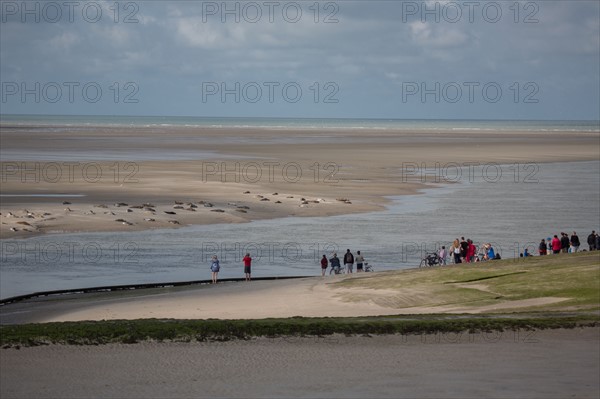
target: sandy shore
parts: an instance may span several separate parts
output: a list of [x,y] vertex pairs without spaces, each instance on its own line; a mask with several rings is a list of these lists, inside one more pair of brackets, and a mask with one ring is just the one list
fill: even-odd
[[[249,319],[301,317],[349,317],[412,314],[457,314],[506,313],[550,310],[555,311],[596,311],[598,306],[572,307],[569,297],[541,296],[524,299],[512,299],[510,295],[505,297],[498,294],[484,284],[448,284],[443,282],[431,285],[420,270],[407,270],[402,272],[386,272],[281,280],[265,280],[248,282],[225,282],[214,285],[206,284],[187,286],[78,294],[33,298],[0,307],[0,324],[13,324],[97,320],[147,319]],[[412,278],[422,279],[401,288],[368,288],[374,279],[388,281]],[[469,296],[463,296],[461,290],[469,290]]]
[[[379,210],[388,202],[387,196],[414,194],[428,182],[444,183],[455,178],[444,174],[444,166],[487,165],[491,163],[516,164],[600,159],[599,133],[546,132],[372,131],[287,131],[244,129],[112,129],[58,132],[49,137],[47,132],[23,132],[19,129],[4,125],[0,133],[4,153],[2,161],[2,200],[0,206],[0,234],[2,238],[23,237],[45,233],[88,231],[125,231],[183,226],[191,224],[232,223],[289,216],[321,216]],[[423,174],[424,168],[436,168],[443,172]]]
[[273,397],[350,398],[378,397],[401,398],[597,398],[600,393],[600,344],[598,327],[584,329],[533,331],[507,331],[500,333],[357,337],[334,336],[319,338],[265,338],[231,342],[112,345],[92,347],[54,346],[2,350],[0,358],[0,393],[3,398],[85,398],[90,397],[123,398]]

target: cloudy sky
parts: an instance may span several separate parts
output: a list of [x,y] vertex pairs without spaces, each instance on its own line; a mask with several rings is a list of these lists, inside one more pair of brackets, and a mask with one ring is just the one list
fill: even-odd
[[1,1],[0,68],[2,87],[1,113],[112,115],[138,115],[397,118],[405,119],[600,119],[600,6],[598,1],[512,1],[482,2],[341,1],[178,2],[174,1],[91,2]]

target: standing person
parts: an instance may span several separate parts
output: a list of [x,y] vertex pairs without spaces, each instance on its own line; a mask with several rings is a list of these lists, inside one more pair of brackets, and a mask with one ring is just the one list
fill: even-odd
[[557,254],[560,253],[562,246],[561,241],[556,234],[552,240],[551,245],[553,254]]
[[468,262],[467,257],[468,243],[463,236],[462,238],[461,236],[460,249],[460,256],[462,260],[463,261]]
[[220,264],[216,254],[212,256],[212,257],[210,269],[212,273],[212,283],[215,284],[217,283],[218,274],[220,270]]
[[338,257],[337,258],[337,253],[334,253],[332,258],[328,261],[330,261],[331,269],[329,274],[331,275],[332,272],[336,272],[334,273],[337,274],[340,272],[340,261]]
[[574,253],[578,252],[579,246],[580,248],[580,242],[579,237],[578,237],[576,232],[574,231],[570,238],[570,242],[571,248],[572,246],[571,252]]
[[458,238],[454,240],[452,247],[452,251],[454,259],[454,263],[457,264],[461,263],[460,253],[461,251],[460,243],[458,239]]
[[561,246],[561,251],[564,253],[568,253],[569,245],[570,247],[570,242],[569,238],[567,234],[563,232],[561,232],[561,240],[560,238]]
[[328,266],[328,261],[326,257],[326,255],[323,255],[322,259],[321,257],[321,262],[322,276],[325,276],[326,270]]
[[598,233],[595,234],[596,242],[596,250],[600,250],[600,234]]
[[549,255],[553,253],[552,241],[552,238],[550,237],[549,237],[546,239],[547,253]]
[[446,265],[447,252],[444,245],[443,245],[439,251],[438,255],[440,259],[440,265]]
[[251,258],[249,253],[247,253],[243,259],[244,266],[245,280],[246,281],[250,281],[251,279],[251,266],[252,258]]
[[360,251],[357,251],[357,255],[355,259],[356,263],[357,273],[363,271],[364,257],[362,256]]
[[353,270],[354,258],[353,254],[350,251],[350,249],[346,249],[348,250],[344,256],[344,262],[346,269],[346,274],[351,274]]
[[476,252],[476,247],[471,239],[467,239],[468,246],[467,249],[467,261],[468,263],[472,263],[474,260],[474,259]]
[[541,241],[538,247],[538,251],[540,256],[546,255],[547,254],[547,250],[548,248],[544,239],[541,239]]
[[589,251],[592,251],[598,249],[596,246],[596,234],[594,230],[593,230],[589,236],[588,234],[587,241],[589,247]]

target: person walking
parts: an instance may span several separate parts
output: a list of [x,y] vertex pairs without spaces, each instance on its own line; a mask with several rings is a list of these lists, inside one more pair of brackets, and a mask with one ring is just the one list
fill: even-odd
[[220,264],[217,255],[213,255],[211,260],[211,264],[210,269],[212,273],[212,284],[216,284],[217,282],[218,274],[220,270]]
[[247,253],[243,259],[244,266],[245,280],[246,281],[250,281],[251,279],[251,266],[252,258],[251,258],[249,253]]
[[598,249],[596,246],[596,232],[593,230],[589,236],[588,234],[587,241],[589,247],[589,251],[592,251]]
[[322,259],[321,257],[321,262],[322,276],[325,276],[326,270],[328,267],[328,261],[326,257],[326,255],[323,255]]
[[344,256],[344,262],[346,269],[346,274],[351,274],[353,271],[354,257],[352,253],[351,254],[350,249],[346,249],[348,250]]

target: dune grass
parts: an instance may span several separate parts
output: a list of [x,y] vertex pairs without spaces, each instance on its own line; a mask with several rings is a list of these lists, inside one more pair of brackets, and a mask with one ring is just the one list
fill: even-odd
[[335,284],[337,288],[354,288],[354,290],[340,290],[340,296],[344,299],[350,301],[372,300],[381,304],[400,307],[435,306],[456,306],[473,307],[538,298],[565,298],[560,302],[524,308],[525,311],[540,310],[600,310],[600,251],[592,252],[501,260],[486,262],[380,273],[345,279]]
[[128,344],[146,341],[190,342],[225,341],[236,339],[248,339],[257,337],[324,336],[336,334],[354,335],[387,334],[422,334],[467,332],[471,333],[496,331],[592,327],[600,326],[600,317],[593,315],[537,315],[533,314],[526,317],[515,317],[455,316],[449,317],[444,315],[428,316],[388,316],[345,318],[307,318],[299,317],[279,319],[244,320],[160,320],[156,319],[100,321],[50,323],[4,326],[0,327],[0,344],[4,349],[25,346],[35,346],[53,344],[82,345],[97,345],[113,343],[123,343]]

